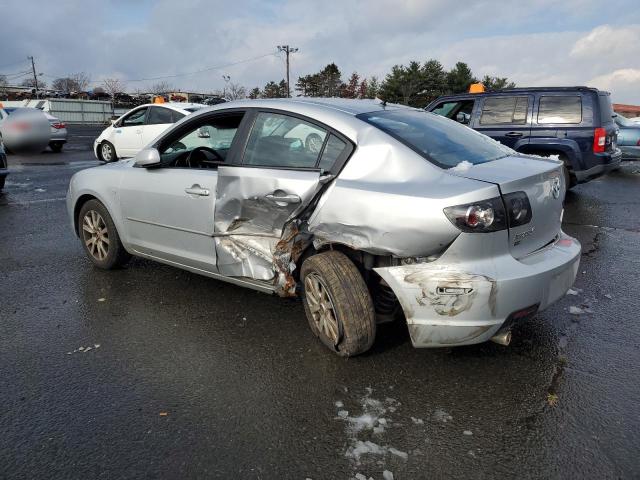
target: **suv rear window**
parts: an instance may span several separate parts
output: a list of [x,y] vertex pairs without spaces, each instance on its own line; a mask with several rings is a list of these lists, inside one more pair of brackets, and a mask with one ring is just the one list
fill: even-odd
[[482,109],[480,120],[480,125],[511,124],[525,124],[527,119],[528,97],[524,96],[502,96],[500,97],[490,97],[485,99]]
[[513,150],[484,135],[456,122],[435,114],[425,112],[407,110],[373,112],[356,116],[400,141],[431,162],[442,168],[451,168],[463,161],[478,164],[487,162],[513,154]]
[[538,123],[563,124],[577,124],[582,122],[582,102],[580,96],[576,95],[574,96],[544,96],[540,97],[538,113]]

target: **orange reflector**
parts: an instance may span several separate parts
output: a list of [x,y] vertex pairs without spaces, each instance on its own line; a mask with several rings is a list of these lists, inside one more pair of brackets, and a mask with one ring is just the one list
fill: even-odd
[[153,101],[153,103],[158,104],[166,103],[165,102],[164,97],[160,96],[156,96]]
[[474,83],[470,85],[469,89],[469,93],[483,93],[485,90],[485,88],[483,84],[481,83]]
[[4,108],[2,103],[0,101],[0,109],[3,109]]

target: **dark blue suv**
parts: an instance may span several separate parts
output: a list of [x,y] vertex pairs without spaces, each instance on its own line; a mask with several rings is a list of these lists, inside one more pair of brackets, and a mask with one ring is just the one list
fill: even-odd
[[609,93],[588,87],[542,87],[538,88],[519,88],[452,95],[438,98],[427,106],[426,110],[453,119],[493,138],[521,153],[546,156],[557,155],[564,161],[568,187],[582,183],[619,167],[622,155],[616,144],[617,129]]

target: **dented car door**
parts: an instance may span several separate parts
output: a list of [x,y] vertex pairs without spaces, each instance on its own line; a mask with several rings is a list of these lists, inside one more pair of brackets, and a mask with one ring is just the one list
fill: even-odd
[[[300,213],[314,197],[321,185],[321,170],[318,165],[322,146],[329,133],[312,123],[297,117],[274,112],[258,112],[246,145],[241,165],[220,167],[214,221],[217,262],[219,273],[223,275],[245,277],[266,281],[272,280],[275,275],[273,261],[274,247],[281,237],[286,222]],[[321,143],[306,141],[310,135]]]

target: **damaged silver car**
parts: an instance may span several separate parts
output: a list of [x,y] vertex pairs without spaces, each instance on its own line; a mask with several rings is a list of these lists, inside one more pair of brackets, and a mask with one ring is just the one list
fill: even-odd
[[437,115],[377,101],[330,99],[237,101],[201,110],[177,123],[134,157],[76,173],[70,182],[67,203],[72,225],[93,264],[106,269],[118,267],[134,254],[232,283],[283,296],[301,295],[311,331],[338,355],[351,356],[367,351],[374,341],[377,323],[404,315],[414,347],[456,346],[488,341],[508,343],[512,326],[561,298],[574,282],[580,258],[580,244],[561,230],[564,191],[561,161],[524,156],[464,126]]

